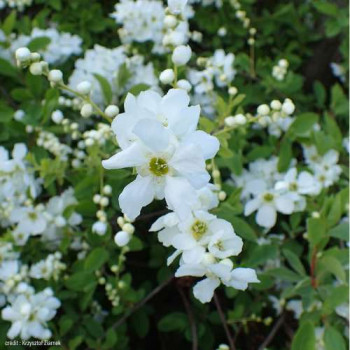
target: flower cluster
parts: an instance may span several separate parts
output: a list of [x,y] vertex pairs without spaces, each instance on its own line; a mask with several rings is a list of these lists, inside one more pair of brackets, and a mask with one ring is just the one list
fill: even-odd
[[278,212],[290,216],[293,212],[304,211],[306,206],[307,196],[317,196],[323,188],[327,188],[337,181],[341,172],[341,167],[337,165],[339,153],[334,150],[331,150],[321,157],[314,146],[304,146],[304,152],[305,162],[309,169],[300,171],[296,166],[296,160],[293,160],[290,167],[287,172],[281,173],[277,171],[278,157],[273,157],[268,160],[263,159],[259,159],[249,164],[249,170],[244,169],[243,174],[239,176],[232,175],[235,185],[242,188],[241,197],[245,204],[244,212],[246,217],[256,211],[255,221],[261,226],[267,229],[271,229],[276,223]]
[[[174,212],[161,218],[152,226],[151,231],[160,231],[159,240],[166,246],[173,246],[176,250],[167,263],[171,263],[177,256],[181,255],[180,266],[175,276],[191,275],[206,278],[195,286],[194,295],[203,302],[211,301],[214,290],[221,282],[238,289],[246,289],[249,282],[258,282],[254,270],[246,268],[233,268],[233,263],[228,258],[239,254],[242,248],[243,242],[235,233],[230,223],[217,218],[207,211],[213,208],[212,192],[208,184],[210,177],[206,170],[205,161],[214,157],[220,146],[216,138],[200,130],[196,130],[200,112],[199,106],[189,106],[189,96],[183,89],[172,89],[163,97],[152,91],[142,92],[138,97],[128,94],[125,103],[125,112],[119,115],[112,123],[112,128],[116,135],[121,151],[102,163],[106,169],[119,169],[127,167],[135,167],[138,175],[134,181],[125,187],[119,197],[119,203],[122,210],[130,219],[134,219],[139,215],[142,208],[156,199],[165,199],[168,208]],[[116,236],[116,242],[122,241],[120,231]],[[123,240],[124,245],[129,240]]]
[[79,36],[70,34],[71,33],[60,32],[55,28],[44,29],[34,28],[30,35],[21,35],[14,37],[5,38],[1,41],[9,41],[9,47],[4,49],[0,48],[0,57],[3,57],[13,59],[15,53],[18,48],[25,47],[33,41],[36,40],[44,41],[46,38],[47,42],[43,42],[42,48],[37,51],[43,56],[44,60],[52,64],[62,64],[69,58],[74,55],[80,55],[82,51],[81,44],[82,46],[82,40]]
[[145,65],[143,57],[139,55],[135,55],[128,58],[123,45],[114,49],[109,49],[96,44],[94,48],[86,51],[84,58],[78,59],[75,63],[75,69],[69,79],[69,86],[73,88],[77,87],[80,82],[87,81],[92,85],[91,92],[91,98],[99,105],[105,105],[105,98],[103,90],[98,80],[99,76],[108,81],[112,90],[114,102],[132,87],[138,84],[145,84],[156,89],[158,81],[155,76],[152,62]]
[[273,66],[272,72],[272,76],[277,80],[279,81],[283,81],[287,72],[287,71],[289,64],[287,60],[285,59],[280,59],[277,64],[278,65]]

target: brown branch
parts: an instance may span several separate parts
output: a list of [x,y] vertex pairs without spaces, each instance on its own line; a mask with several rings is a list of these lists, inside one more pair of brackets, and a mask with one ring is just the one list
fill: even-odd
[[276,322],[270,332],[266,338],[263,342],[258,349],[259,350],[264,350],[270,343],[273,339],[275,335],[279,329],[283,324],[284,322],[285,316],[282,312],[282,314],[278,320]]
[[153,290],[143,299],[139,302],[134,305],[128,312],[111,327],[112,329],[116,329],[117,328],[121,325],[135,312],[145,304],[157,294],[165,287],[170,283],[173,281],[174,277],[172,277],[165,281]]
[[198,346],[197,329],[196,324],[191,306],[190,302],[185,294],[183,289],[179,286],[177,286],[178,291],[180,295],[186,310],[191,329],[192,349],[193,350],[198,350]]
[[224,329],[226,334],[227,339],[229,344],[230,350],[236,350],[235,343],[234,345],[233,338],[228,327],[226,319],[222,309],[218,298],[215,292],[214,294],[214,301],[218,312]]

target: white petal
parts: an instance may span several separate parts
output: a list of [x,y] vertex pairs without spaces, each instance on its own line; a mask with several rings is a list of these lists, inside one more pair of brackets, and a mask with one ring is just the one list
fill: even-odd
[[265,191],[267,187],[267,186],[265,181],[259,179],[255,179],[255,180],[248,181],[245,187],[246,191],[254,195],[257,195]]
[[207,278],[206,278],[195,285],[193,289],[194,296],[200,301],[204,303],[210,302],[213,297],[215,289],[220,285],[220,283],[219,279]]
[[14,147],[12,153],[13,158],[17,160],[21,160],[26,156],[27,152],[27,148],[25,144],[23,143],[16,143]]
[[185,140],[185,143],[191,143],[195,144],[201,148],[204,159],[210,159],[214,157],[218,151],[220,147],[220,144],[217,138],[203,131],[199,130],[197,130],[189,135]]
[[14,322],[8,331],[7,335],[8,337],[8,338],[12,339],[19,335],[20,331],[21,331],[22,325],[21,321],[18,321]]
[[175,213],[169,213],[160,217],[154,222],[149,230],[151,232],[155,232],[161,230],[162,228],[176,225],[178,222],[178,220]]
[[200,264],[183,264],[185,265],[181,265],[177,270],[175,274],[176,277],[191,276],[200,277],[204,276],[205,272],[205,268]]
[[177,137],[182,137],[189,134],[189,133],[193,133],[196,129],[198,122],[200,114],[200,106],[190,106],[192,107],[187,107],[181,110],[174,114],[169,115],[168,121],[170,129],[172,130]]
[[205,168],[205,162],[203,157],[198,146],[191,144],[181,144],[178,148],[173,156],[169,162],[169,165],[177,171],[181,175],[187,178],[192,185],[197,189],[199,189],[204,186],[209,182],[210,178],[208,173]]
[[106,169],[119,169],[128,167],[132,167],[139,166],[145,163],[146,161],[142,147],[139,143],[135,142],[124,150],[117,153],[108,159],[102,161],[102,166]]
[[172,228],[166,228],[158,232],[158,240],[166,247],[168,247],[172,245],[172,240],[173,240],[175,235],[179,234],[179,230],[176,227]]
[[294,208],[294,204],[292,200],[286,196],[278,196],[275,200],[275,205],[277,210],[282,213],[285,214],[290,214],[293,212]]
[[259,198],[255,198],[253,199],[248,201],[245,205],[244,210],[244,214],[245,216],[249,216],[252,213],[258,209],[261,204],[261,202]]
[[193,264],[200,263],[202,260],[205,253],[205,248],[197,245],[189,250],[183,251],[182,258],[185,264]]
[[165,197],[167,204],[171,210],[175,211],[178,216],[182,220],[186,219],[191,213],[191,208],[198,204],[198,200],[196,192],[186,179],[182,178],[177,178],[168,176],[166,180],[165,193]]
[[231,279],[229,283],[231,286],[235,288],[240,290],[244,290],[248,287],[248,283],[258,283],[260,282],[257,277],[255,270],[254,270],[250,268],[235,268],[231,273]]
[[175,236],[174,236],[171,242],[172,245],[177,249],[182,250],[186,250],[194,248],[197,244],[196,240],[194,238],[187,234],[179,234]]
[[133,182],[126,186],[122,192],[119,197],[119,201],[120,207],[124,213],[132,220],[136,218],[140,214],[141,208],[149,204],[153,201],[154,197],[154,187],[152,183],[152,179],[149,177],[144,177],[138,176]]
[[137,123],[133,129],[133,133],[143,142],[146,147],[155,152],[164,151],[168,147],[169,141],[169,131],[159,122],[154,120],[148,119],[142,119]]
[[274,226],[276,222],[276,218],[277,216],[276,211],[274,207],[269,205],[262,205],[258,210],[256,217],[256,221],[259,225],[263,227],[270,228]]

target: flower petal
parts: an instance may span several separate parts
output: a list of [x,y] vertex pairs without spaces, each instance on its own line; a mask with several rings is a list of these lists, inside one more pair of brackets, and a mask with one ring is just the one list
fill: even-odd
[[274,226],[276,222],[276,218],[277,216],[276,211],[274,207],[269,205],[264,205],[259,208],[257,213],[256,216],[256,222],[261,226],[266,228],[270,228]]
[[194,296],[200,301],[204,303],[210,302],[213,297],[215,289],[220,285],[220,283],[219,279],[215,278],[206,278],[195,285],[193,289]]
[[142,208],[152,202],[154,198],[154,190],[151,177],[142,177],[138,175],[135,180],[125,187],[119,197],[119,201],[120,207],[125,214],[132,220],[133,220],[139,215]]

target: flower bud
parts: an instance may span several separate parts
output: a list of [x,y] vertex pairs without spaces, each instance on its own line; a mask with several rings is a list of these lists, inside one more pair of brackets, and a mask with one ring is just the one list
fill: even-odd
[[107,106],[107,107],[104,112],[108,117],[113,118],[119,114],[119,110],[118,106],[114,105],[111,105]]
[[268,115],[270,111],[270,109],[268,105],[264,104],[263,104],[259,106],[258,105],[257,112],[260,115]]
[[42,70],[42,66],[40,62],[34,62],[36,63],[32,63],[29,68],[31,74],[34,75],[42,75],[43,71]]
[[272,102],[271,100],[270,107],[275,110],[280,110],[282,106],[281,102],[277,100],[273,100]]
[[177,87],[184,90],[188,92],[190,91],[192,87],[189,81],[185,79],[182,79],[177,82]]
[[89,81],[83,81],[77,85],[77,91],[82,94],[87,95],[91,92],[92,85],[91,84]]
[[122,231],[124,231],[130,234],[133,234],[135,232],[135,228],[132,224],[128,223],[124,224],[122,227]]
[[192,51],[190,47],[191,46],[180,45],[174,49],[172,56],[172,61],[175,65],[180,66],[187,64],[191,57]]
[[169,84],[173,82],[175,78],[175,75],[173,70],[171,69],[167,69],[162,72],[161,73],[159,78],[162,83],[165,84]]
[[124,231],[120,231],[115,235],[114,239],[115,243],[120,247],[122,247],[128,244],[131,238],[131,235],[128,233]]
[[83,105],[81,109],[80,113],[82,116],[82,117],[86,118],[90,117],[93,113],[93,108],[91,104],[86,103],[86,104]]
[[48,80],[52,83],[56,84],[57,83],[61,83],[63,80],[63,75],[62,71],[55,69],[56,70],[51,70],[48,75]]
[[289,115],[291,115],[295,110],[295,106],[291,100],[290,99],[286,99],[283,103],[282,107],[282,111]]
[[170,28],[174,28],[176,26],[177,22],[176,17],[175,17],[171,15],[167,15],[164,20],[164,23],[165,27]]
[[104,189],[102,190],[105,195],[111,195],[112,193],[112,187],[110,185],[106,185],[102,188]]
[[64,117],[63,113],[59,110],[54,110],[56,111],[52,112],[51,117],[52,121],[57,124],[60,124],[62,121]]
[[25,63],[29,63],[31,59],[31,53],[29,49],[25,47],[21,47],[23,48],[18,48],[15,53],[16,60],[20,63],[22,64]]
[[236,95],[238,91],[236,87],[230,87],[228,90],[229,95],[234,96]]

